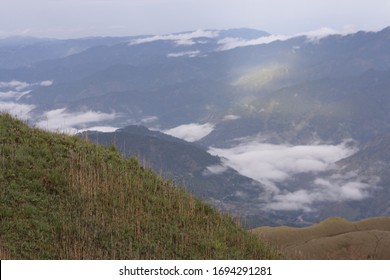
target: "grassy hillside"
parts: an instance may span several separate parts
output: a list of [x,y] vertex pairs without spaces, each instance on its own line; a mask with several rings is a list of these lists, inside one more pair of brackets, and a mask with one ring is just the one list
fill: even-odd
[[390,217],[380,217],[367,219],[356,222],[350,222],[341,218],[330,218],[322,222],[312,226],[304,228],[280,227],[259,227],[251,231],[270,244],[279,248],[288,258],[297,259],[390,259]]
[[0,257],[15,259],[270,259],[279,257],[275,252],[262,244],[257,238],[238,226],[230,217],[220,214],[206,204],[148,170],[140,167],[134,158],[127,160],[118,153],[115,148],[105,148],[74,137],[50,133],[30,128],[24,123],[4,114],[0,114]]

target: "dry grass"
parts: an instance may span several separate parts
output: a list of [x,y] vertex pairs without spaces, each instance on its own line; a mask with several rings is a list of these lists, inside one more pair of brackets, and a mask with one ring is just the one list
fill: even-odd
[[276,227],[262,227],[252,230],[253,233],[259,236],[266,242],[277,247],[284,253],[286,257],[293,259],[390,259],[390,217],[383,217],[379,218],[366,219],[358,222],[350,222],[341,218],[330,218],[318,224],[304,228]]
[[0,245],[0,260],[6,260],[11,259],[11,258],[6,250]]

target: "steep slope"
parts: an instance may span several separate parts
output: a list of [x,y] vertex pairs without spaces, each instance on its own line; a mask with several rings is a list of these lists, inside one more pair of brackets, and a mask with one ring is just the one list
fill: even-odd
[[126,161],[113,147],[108,149],[84,141],[76,137],[53,134],[30,128],[22,122],[14,119],[8,115],[0,114],[0,235],[2,255],[14,259],[226,259],[273,258],[278,256],[268,248],[235,224],[228,216],[219,214],[209,206],[151,172],[139,166],[135,158]]

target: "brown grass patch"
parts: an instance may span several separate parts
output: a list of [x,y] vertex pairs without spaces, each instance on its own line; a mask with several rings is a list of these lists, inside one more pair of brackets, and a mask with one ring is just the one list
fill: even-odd
[[295,259],[390,259],[390,217],[375,218],[367,219],[357,222],[350,222],[341,218],[330,218],[318,224],[304,228],[280,227],[262,227],[250,230],[255,234],[261,237],[264,241],[281,250],[288,258]]

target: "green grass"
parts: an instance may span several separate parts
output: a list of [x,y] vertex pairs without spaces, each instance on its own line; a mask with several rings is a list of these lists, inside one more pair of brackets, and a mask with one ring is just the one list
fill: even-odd
[[52,133],[29,127],[23,122],[15,119],[7,114],[0,114],[0,257],[14,259],[267,259],[280,258],[279,254],[237,225],[229,216],[219,213],[208,205],[147,169],[142,168],[135,158],[126,159],[118,153],[114,147],[106,148],[75,137]]

